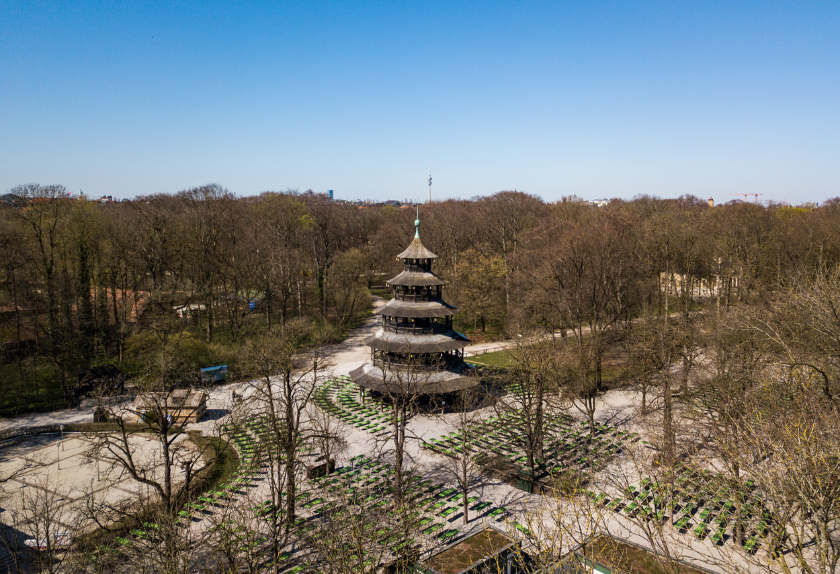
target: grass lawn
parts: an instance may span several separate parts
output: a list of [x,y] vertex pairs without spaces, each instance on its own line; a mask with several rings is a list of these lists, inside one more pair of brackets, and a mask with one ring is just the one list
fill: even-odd
[[199,432],[189,431],[187,434],[192,442],[199,448],[209,445],[216,457],[216,462],[203,476],[199,476],[192,490],[193,497],[216,489],[219,485],[229,483],[233,475],[239,467],[239,456],[232,444],[223,439],[205,436]]
[[[511,366],[514,360],[512,353],[508,350],[497,351],[469,357],[465,359],[469,363],[481,366],[504,368]],[[626,364],[622,362],[611,360],[607,356],[602,367],[602,382],[606,385],[611,386],[624,380],[626,372]]]
[[392,297],[392,293],[391,289],[385,286],[374,286],[369,288],[369,291],[372,295],[380,297],[386,300],[390,300]]
[[501,351],[492,352],[466,358],[467,362],[474,364],[483,366],[504,367],[509,367],[513,359],[512,354],[507,350],[499,350]]
[[207,441],[215,452],[217,459],[208,476],[204,477],[200,486],[201,490],[205,492],[215,490],[218,485],[227,483],[239,467],[240,462],[236,451],[231,444],[224,440],[217,437],[205,437],[199,434],[199,438],[191,434],[190,438],[193,442],[197,443],[203,440]]

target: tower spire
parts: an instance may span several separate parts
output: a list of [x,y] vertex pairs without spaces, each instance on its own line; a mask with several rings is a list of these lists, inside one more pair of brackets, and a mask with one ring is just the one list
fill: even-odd
[[432,201],[431,196],[431,188],[432,184],[431,167],[429,162],[429,174],[427,179],[428,181],[429,191],[428,198],[428,202],[430,205]]
[[417,209],[417,213],[415,223],[415,229],[416,227],[415,235],[415,239],[419,239],[420,238],[419,231],[420,222],[419,217],[419,203],[416,207]]

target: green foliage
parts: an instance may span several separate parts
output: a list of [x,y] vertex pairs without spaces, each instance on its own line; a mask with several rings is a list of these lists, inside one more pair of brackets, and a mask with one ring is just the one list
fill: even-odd
[[385,286],[376,286],[368,288],[371,295],[377,296],[387,301],[392,299],[393,295],[391,289]]
[[469,362],[477,365],[497,367],[507,367],[512,364],[513,358],[510,352],[506,350],[501,350],[499,351],[487,353],[467,358]]
[[229,442],[217,437],[207,437],[197,431],[189,431],[189,438],[199,449],[209,444],[214,455],[215,462],[211,468],[194,483],[192,495],[197,496],[203,492],[214,490],[217,486],[228,482],[238,469],[240,462],[237,452]]
[[41,412],[67,407],[62,391],[59,378],[59,370],[53,362],[45,358],[28,359],[20,364],[0,364],[0,416],[13,416],[17,414],[28,412]]
[[[208,343],[190,331],[183,331],[172,336],[166,350],[181,361],[185,368],[196,370],[207,367],[226,363],[231,371],[237,367],[238,344],[218,342],[214,343]],[[124,371],[128,374],[136,374],[142,372],[148,362],[152,362],[160,356],[163,348],[160,339],[152,332],[142,332],[129,337],[126,343],[126,355],[130,357],[126,362]]]

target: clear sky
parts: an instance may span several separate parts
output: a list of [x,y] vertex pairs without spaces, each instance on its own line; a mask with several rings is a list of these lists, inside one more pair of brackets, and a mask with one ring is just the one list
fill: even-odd
[[515,188],[553,200],[572,193],[586,198],[631,197],[642,192],[669,198],[688,193],[728,202],[728,193],[764,193],[763,199],[815,202],[840,195],[840,2],[650,1],[622,2],[291,2],[63,2],[3,0],[0,4],[0,194],[21,182],[60,183],[75,191],[124,197],[183,189],[215,181],[241,196],[286,188],[334,190],[336,197],[348,199],[425,198],[428,161],[433,165],[433,197],[470,197]]

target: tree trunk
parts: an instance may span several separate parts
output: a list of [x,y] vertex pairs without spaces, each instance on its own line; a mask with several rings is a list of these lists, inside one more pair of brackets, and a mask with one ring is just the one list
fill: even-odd
[[394,487],[394,492],[397,506],[401,508],[403,501],[403,456],[405,425],[405,406],[403,397],[395,397],[394,402],[394,419],[393,423],[395,428],[394,436],[395,458]]
[[292,404],[293,398],[293,390],[291,384],[291,373],[287,370],[284,374],[285,395],[284,399],[285,403],[285,443],[284,447],[287,488],[286,494],[287,498],[287,515],[286,519],[287,529],[294,525],[296,517],[295,496],[296,498],[296,478],[294,472],[296,449],[295,425],[294,414]]
[[664,380],[663,401],[663,451],[665,463],[669,467],[674,465],[675,448],[673,432],[672,396],[671,389],[670,375],[666,373]]
[[[465,459],[463,468],[464,472],[462,478],[464,487],[462,492],[463,508],[463,521],[464,525],[468,525],[468,478],[466,470],[468,462]],[[468,456],[465,449],[463,455],[464,457]]]

